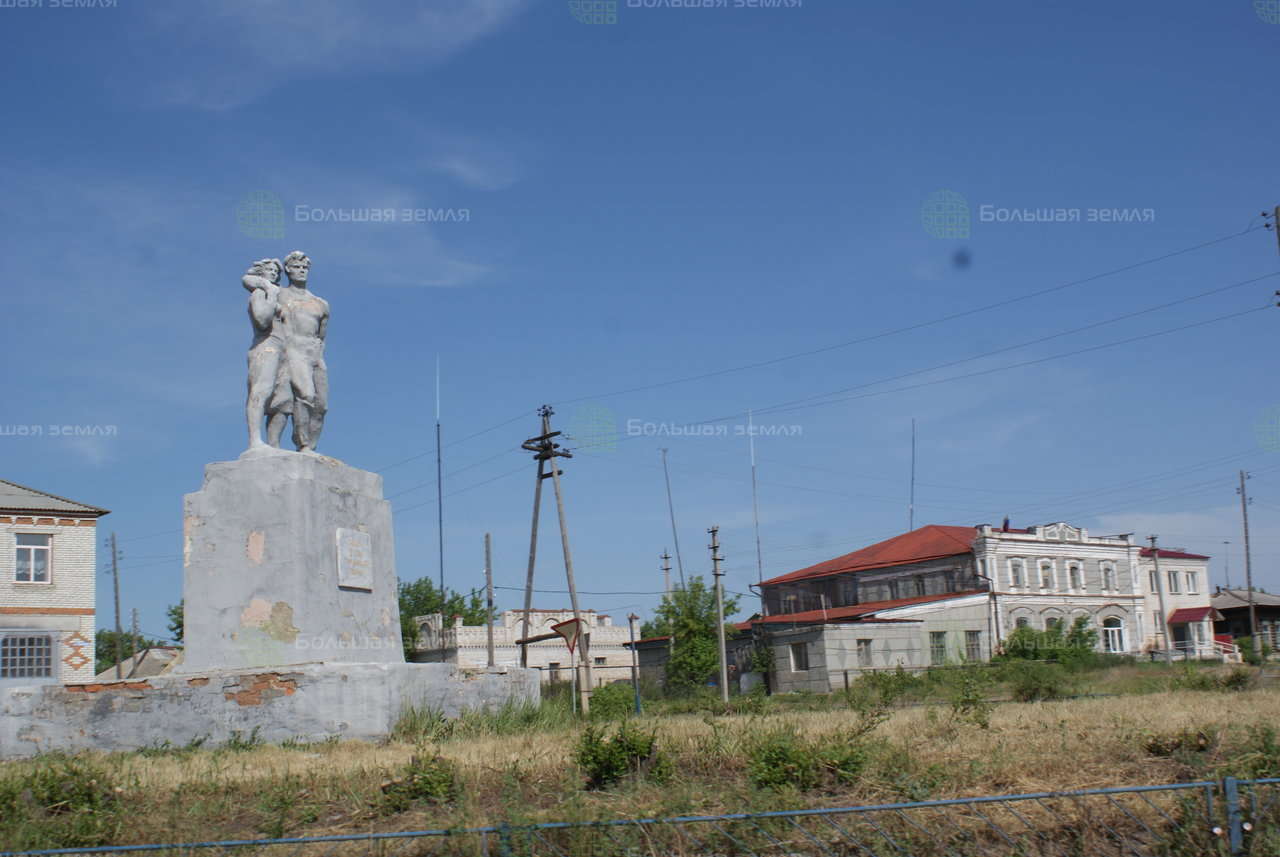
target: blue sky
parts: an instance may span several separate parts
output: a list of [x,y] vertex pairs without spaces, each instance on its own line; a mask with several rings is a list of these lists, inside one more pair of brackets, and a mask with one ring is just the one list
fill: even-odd
[[[745,411],[757,411],[760,524],[766,577],[787,572],[906,529],[911,419],[918,424],[916,523],[1071,522],[1213,554],[1213,580],[1223,583],[1223,540],[1237,585],[1243,569],[1236,471],[1252,470],[1255,582],[1280,588],[1280,392],[1273,277],[1155,310],[1157,306],[1280,272],[1276,241],[1257,214],[1279,203],[1271,81],[1280,45],[1280,14],[1246,0],[1149,4],[807,0],[794,8],[635,8],[617,0],[617,23],[580,23],[567,0],[164,2],[121,0],[113,7],[55,9],[0,8],[0,52],[6,132],[0,136],[0,271],[7,297],[0,351],[11,371],[4,425],[115,426],[114,437],[0,436],[2,477],[114,510],[101,524],[123,541],[123,605],[140,609],[144,631],[164,634],[163,608],[181,597],[180,496],[199,487],[205,462],[232,459],[243,449],[244,354],[250,335],[239,277],[250,260],[303,248],[313,259],[311,286],[333,306],[327,353],[333,394],[320,451],[382,474],[396,512],[398,571],[404,580],[435,574],[434,361],[442,361],[447,585],[464,590],[481,583],[483,533],[492,531],[498,586],[520,587],[527,554],[533,466],[517,445],[537,431],[536,407],[548,401],[582,453],[564,466],[567,510],[580,589],[590,593],[657,593],[659,553],[672,546],[659,449],[667,446],[685,572],[707,572],[706,527],[720,524],[730,591],[745,592],[756,577]],[[296,212],[372,209],[468,211],[445,222],[303,222]],[[921,208],[943,190],[969,209],[968,234],[930,235]],[[983,222],[982,209],[1080,209],[1079,222]],[[564,589],[553,519],[544,515],[539,588]],[[648,615],[657,594],[588,594],[584,606]],[[274,237],[236,220],[253,198],[278,203]],[[722,417],[723,435],[635,436],[628,426],[696,426]],[[1146,221],[1089,222],[1089,209],[1152,210]],[[850,388],[839,400],[770,414],[769,406]],[[536,607],[562,606],[568,596],[541,592]],[[500,589],[500,607],[518,607],[519,592]]]

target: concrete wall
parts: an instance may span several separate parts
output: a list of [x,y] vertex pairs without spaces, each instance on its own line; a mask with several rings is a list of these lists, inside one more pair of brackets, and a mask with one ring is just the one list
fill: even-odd
[[[49,683],[69,683],[91,681],[94,675],[94,657],[96,577],[96,521],[91,518],[0,516],[0,632],[28,630],[53,632],[55,672]],[[15,582],[16,538],[17,533],[51,534],[51,573],[49,583]],[[0,680],[0,686],[11,685],[10,681]]]
[[237,735],[247,739],[256,729],[258,739],[273,743],[291,739],[318,741],[328,738],[378,740],[387,736],[407,706],[430,707],[454,717],[464,710],[498,706],[509,700],[539,702],[540,692],[536,673],[530,670],[468,671],[436,664],[308,664],[281,671],[220,671],[197,675],[167,675],[142,680],[71,686],[32,686],[0,689],[0,758],[16,758],[52,750],[129,750],[164,744],[182,746],[200,738],[217,745]]

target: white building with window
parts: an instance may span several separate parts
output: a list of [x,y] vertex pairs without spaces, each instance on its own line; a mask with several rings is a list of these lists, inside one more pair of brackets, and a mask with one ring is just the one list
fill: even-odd
[[[470,668],[484,668],[487,663],[487,628],[483,625],[464,625],[461,617],[455,617],[447,625],[439,613],[414,618],[419,630],[419,644],[411,659],[420,662],[442,662]],[[610,616],[585,609],[580,614],[589,631],[588,655],[592,663],[592,682],[596,686],[630,678],[632,656],[629,648],[630,632],[628,625],[614,625]],[[528,667],[540,670],[542,682],[571,681],[579,653],[570,654],[564,639],[557,637],[528,645]],[[523,632],[523,610],[508,610],[501,613],[494,625],[495,665],[500,666],[520,666],[520,647],[515,644]],[[552,626],[573,619],[572,609],[544,610],[530,610],[530,637],[551,633]]]
[[22,685],[46,683],[88,683],[94,678],[96,520],[108,511],[0,479],[0,685]]
[[[1215,653],[1213,621],[1222,618],[1211,605],[1211,588],[1208,583],[1208,557],[1178,549],[1160,548],[1158,558],[1153,548],[1142,548],[1140,561],[1147,613],[1152,616],[1161,616],[1161,595],[1163,595],[1169,642],[1164,642],[1165,629],[1154,623],[1148,632],[1146,648],[1162,650],[1170,648],[1181,656],[1208,658]],[[1160,571],[1157,575],[1157,558]]]

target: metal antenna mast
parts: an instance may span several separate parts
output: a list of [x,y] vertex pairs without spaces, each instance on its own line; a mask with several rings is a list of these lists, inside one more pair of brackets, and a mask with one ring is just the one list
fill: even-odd
[[681,588],[685,589],[685,578],[679,544],[673,505],[667,458],[668,448],[661,448],[669,511],[673,535],[674,548]]

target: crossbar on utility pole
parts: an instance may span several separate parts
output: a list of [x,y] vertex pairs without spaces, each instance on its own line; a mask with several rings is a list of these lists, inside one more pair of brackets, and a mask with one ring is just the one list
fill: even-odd
[[1172,663],[1172,644],[1165,599],[1163,579],[1160,572],[1159,561],[1159,549],[1157,545],[1158,536],[1152,534],[1149,538],[1151,546],[1160,614],[1159,628],[1164,642],[1165,659],[1167,663]]
[[711,542],[709,546],[713,565],[713,576],[715,587],[715,597],[717,620],[717,635],[720,673],[720,686],[722,702],[727,703],[729,698],[728,685],[727,652],[724,625],[723,588],[721,579],[724,574],[719,566],[723,558],[719,555],[718,526],[713,526],[707,531],[711,536]]

